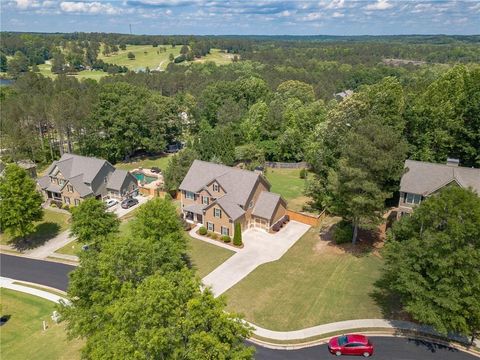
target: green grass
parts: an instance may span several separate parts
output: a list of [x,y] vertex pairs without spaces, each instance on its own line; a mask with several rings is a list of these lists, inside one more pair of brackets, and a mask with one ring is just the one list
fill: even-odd
[[340,247],[319,239],[318,228],[311,228],[280,260],[260,266],[226,293],[228,306],[228,310],[243,313],[247,319],[258,325],[272,330],[283,331],[295,330],[327,323],[346,320],[368,318],[382,318],[382,309],[371,296],[374,290],[374,283],[380,276],[382,259],[373,253],[352,252],[350,244]]
[[[27,239],[30,247],[35,247],[42,244],[47,241],[56,236],[62,232],[68,229],[70,216],[71,215],[62,213],[47,209],[44,209],[44,216],[42,221],[36,222],[35,225],[36,226],[35,230]],[[0,244],[8,244],[13,238],[7,234],[0,233]]]
[[[74,75],[67,75],[70,76],[75,77],[80,80],[87,79],[92,79],[97,80],[101,79],[101,78],[109,75],[108,73],[101,71],[95,71],[85,70],[79,72]],[[54,78],[58,75],[51,72],[51,65],[49,64],[40,64],[39,66],[38,64],[39,71],[40,69],[39,73],[46,77]]]
[[166,155],[160,156],[149,157],[141,160],[124,163],[119,163],[115,164],[115,167],[120,169],[129,170],[129,171],[140,167],[148,169],[154,167],[159,167],[163,171],[165,170],[168,164],[169,159],[171,155]]
[[63,247],[59,249],[56,250],[55,253],[65,254],[68,255],[78,255],[78,254],[81,250],[82,245],[78,242],[75,240],[74,240]]
[[288,204],[288,208],[297,211],[301,211],[304,205],[308,202],[309,198],[304,195],[306,180],[304,179],[300,179],[300,169],[286,169],[268,168],[266,174],[267,179],[271,185],[271,191],[277,193],[281,194]]
[[[16,360],[31,359],[36,359],[40,360],[47,359],[58,359],[71,360],[80,358],[80,349],[84,343],[78,340],[68,341],[66,335],[64,328],[64,323],[56,324],[52,321],[50,317],[54,309],[55,304],[49,301],[33,296],[6,289],[1,289],[1,295],[2,315],[10,315],[9,319],[1,328],[0,346],[2,359]],[[47,322],[48,326],[47,330],[43,331],[42,323],[43,319]]]
[[202,278],[211,272],[234,254],[234,252],[230,250],[204,242],[200,240],[187,236],[188,244],[188,254],[199,277]]
[[[119,50],[119,52],[113,55],[105,56],[101,53],[98,55],[98,59],[101,59],[105,62],[127,67],[130,70],[136,70],[136,69],[149,67],[150,70],[156,70],[159,65],[161,70],[165,70],[169,62],[169,54],[173,54],[176,58],[180,53],[181,46],[176,46],[175,48],[165,45],[159,45],[158,47],[154,47],[151,45],[127,45],[126,50]],[[127,56],[129,52],[133,52],[135,55],[135,60],[130,60]],[[165,52],[160,51],[161,47],[166,48]]]
[[[224,65],[231,64],[234,56],[233,54],[229,54],[225,52],[223,52],[219,49],[211,49],[210,53],[203,57],[199,59],[196,59],[195,62],[203,63],[206,62],[213,62],[217,64],[218,65]],[[187,63],[181,63],[184,64],[189,64]]]

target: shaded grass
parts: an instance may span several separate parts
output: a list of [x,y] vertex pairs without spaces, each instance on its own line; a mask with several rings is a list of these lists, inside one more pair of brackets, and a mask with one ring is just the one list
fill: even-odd
[[160,156],[156,156],[148,157],[143,159],[130,162],[124,162],[115,164],[116,168],[127,170],[129,171],[140,167],[148,169],[154,167],[159,167],[163,171],[165,170],[168,164],[171,155],[164,155]]
[[[18,360],[29,359],[63,359],[68,360],[80,358],[80,349],[84,343],[78,340],[68,341],[64,328],[64,323],[56,324],[50,318],[55,306],[54,303],[37,297],[6,289],[1,289],[1,295],[2,315],[10,315],[9,319],[1,328],[0,346],[2,354],[2,359]],[[45,319],[48,325],[47,331],[43,331],[42,323]]]
[[304,195],[306,180],[304,179],[300,179],[300,169],[289,169],[267,168],[266,177],[270,183],[272,192],[281,194],[288,204],[288,208],[297,211],[301,211],[303,207],[310,199]]
[[[46,209],[45,208],[43,219],[40,221],[35,223],[35,231],[28,236],[26,240],[19,244],[18,248],[34,248],[42,244],[56,236],[60,233],[68,229],[69,223],[70,215]],[[0,244],[8,244],[13,242],[14,238],[7,234],[1,233],[0,236]]]
[[294,330],[337,321],[366,318],[382,318],[382,309],[371,296],[374,289],[374,284],[380,276],[382,260],[372,252],[358,253],[346,251],[341,247],[330,243],[320,245],[319,228],[311,228],[280,260],[260,266],[226,293],[229,310],[243,313],[249,321],[266,328],[281,331]]

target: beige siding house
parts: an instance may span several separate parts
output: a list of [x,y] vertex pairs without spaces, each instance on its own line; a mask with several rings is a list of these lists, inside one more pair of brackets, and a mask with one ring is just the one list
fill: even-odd
[[80,204],[81,200],[88,197],[94,197],[99,199],[110,198],[115,198],[120,200],[131,195],[135,195],[138,190],[136,178],[127,171],[117,169],[106,160],[65,153],[58,161],[54,161],[46,171],[46,175],[38,179],[37,183],[43,194],[47,202],[52,202],[61,205],[75,206]]
[[193,223],[202,224],[210,231],[225,235],[233,236],[235,223],[240,223],[243,230],[253,227],[261,228],[269,232],[274,224],[283,219],[286,214],[286,202],[280,195],[269,192],[271,184],[259,173],[202,161],[195,160],[179,188],[181,192],[181,207],[184,218]]
[[425,198],[434,194],[446,186],[459,186],[465,188],[470,188],[480,195],[480,169],[463,167],[459,166],[459,161],[455,159],[448,159],[447,164],[440,164],[410,160],[405,160],[405,171],[400,183],[400,197],[398,207],[398,218],[403,215],[412,213],[415,207],[419,205]]

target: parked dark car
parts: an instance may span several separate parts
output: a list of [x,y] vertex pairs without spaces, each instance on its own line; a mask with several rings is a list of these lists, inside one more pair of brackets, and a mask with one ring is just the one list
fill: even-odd
[[335,337],[329,340],[328,348],[330,353],[337,356],[344,355],[358,355],[366,357],[373,355],[374,349],[373,345],[366,336],[357,334],[351,334],[349,335],[343,335]]
[[161,173],[161,169],[157,167],[152,167],[151,170],[152,173]]
[[129,198],[122,201],[121,206],[123,209],[127,209],[137,204],[138,204],[139,201],[138,200],[133,198]]

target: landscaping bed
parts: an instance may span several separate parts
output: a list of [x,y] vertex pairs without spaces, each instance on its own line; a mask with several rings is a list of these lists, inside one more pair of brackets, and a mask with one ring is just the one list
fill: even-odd
[[[8,320],[1,328],[0,346],[2,359],[18,360],[29,359],[62,359],[67,360],[80,359],[80,349],[83,344],[80,340],[67,340],[67,336],[64,328],[64,324],[55,324],[50,317],[55,307],[54,303],[44,299],[30,295],[7,289],[2,289],[1,299],[2,311],[2,316],[9,316]],[[42,322],[45,320],[48,326],[47,330],[43,331]]]

